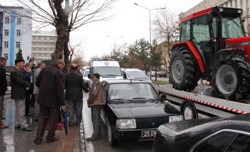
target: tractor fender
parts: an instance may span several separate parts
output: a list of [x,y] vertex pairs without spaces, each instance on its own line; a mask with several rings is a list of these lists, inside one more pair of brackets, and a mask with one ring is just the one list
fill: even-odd
[[227,56],[227,58],[229,57],[233,57],[231,56],[236,55],[241,56],[246,59],[247,62],[247,56],[244,50],[245,49],[237,48],[231,48],[229,49],[223,49],[215,53],[213,58],[212,59],[211,63],[213,63],[210,67],[211,70],[215,68],[218,64],[218,62],[224,60]]
[[174,43],[172,48],[171,51],[173,51],[179,48],[180,47],[186,46],[191,52],[196,59],[201,73],[204,73],[205,72],[205,68],[203,60],[201,56],[194,45],[191,41],[186,41],[184,42]]

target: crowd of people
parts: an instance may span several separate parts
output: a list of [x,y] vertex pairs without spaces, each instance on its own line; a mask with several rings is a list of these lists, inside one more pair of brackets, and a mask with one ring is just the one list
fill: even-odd
[[[91,109],[91,113],[94,131],[92,137],[86,139],[92,141],[100,139],[101,121],[101,108],[105,103],[106,97],[104,88],[99,80],[100,76],[97,72],[92,77],[93,81],[92,86],[89,88],[85,85],[77,63],[72,63],[69,72],[63,72],[65,65],[64,61],[60,59],[54,63],[47,65],[44,62],[38,63],[37,68],[32,70],[32,66],[31,63],[27,63],[22,59],[15,59],[15,65],[10,72],[11,92],[11,99],[13,99],[15,103],[15,128],[19,128],[25,131],[32,131],[33,129],[27,123],[26,117],[31,115],[29,108],[31,104],[31,100],[34,100],[35,104],[35,113],[33,117],[34,121],[38,121],[37,129],[34,144],[41,145],[45,131],[48,130],[46,137],[46,141],[49,143],[59,140],[56,136],[57,123],[60,121],[60,109],[62,106],[67,107],[69,114],[69,126],[81,125],[80,124],[82,120],[83,96],[83,91],[90,92],[89,95],[88,104]],[[8,126],[2,122],[4,96],[7,90],[6,72],[5,68],[7,59],[3,57],[0,57],[0,122],[0,129],[8,128]]]

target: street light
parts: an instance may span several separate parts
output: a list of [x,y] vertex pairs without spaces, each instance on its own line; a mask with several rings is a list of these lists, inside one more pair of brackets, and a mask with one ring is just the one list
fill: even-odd
[[[139,3],[134,3],[134,5],[138,6],[149,11],[149,36],[150,50],[151,52],[151,11],[154,10],[161,10],[166,8],[157,8],[151,9],[144,6],[137,4]],[[151,78],[151,67],[150,69],[150,80]]]
[[139,3],[134,3],[134,5],[138,6],[149,11],[149,36],[150,48],[151,46],[151,11],[154,10],[161,10],[166,8],[158,8],[150,9],[144,6],[137,4]]

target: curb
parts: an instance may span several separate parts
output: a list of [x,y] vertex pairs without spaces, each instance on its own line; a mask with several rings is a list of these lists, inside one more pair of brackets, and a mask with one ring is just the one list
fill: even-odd
[[84,128],[83,119],[82,121],[82,122],[80,126],[80,151],[82,152],[86,152],[86,146],[85,143],[86,145],[85,138]]

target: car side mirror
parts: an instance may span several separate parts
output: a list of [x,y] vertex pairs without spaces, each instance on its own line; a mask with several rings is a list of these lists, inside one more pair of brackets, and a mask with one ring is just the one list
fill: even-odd
[[126,73],[123,73],[123,78],[126,79],[127,79]]
[[164,94],[160,94],[160,99],[166,99],[166,95]]

